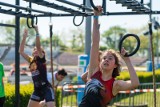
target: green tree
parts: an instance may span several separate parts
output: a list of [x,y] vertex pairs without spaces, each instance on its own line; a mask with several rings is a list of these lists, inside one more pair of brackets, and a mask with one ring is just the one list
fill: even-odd
[[118,44],[121,37],[125,32],[126,34],[126,29],[123,28],[119,26],[112,26],[114,27],[110,27],[109,30],[107,30],[102,33],[103,41],[107,48],[118,49]]
[[[155,56],[159,56],[159,51],[160,53],[159,47],[159,43],[160,33],[158,31],[154,31],[156,32],[153,32],[153,37],[152,35],[153,39],[153,46],[154,54]],[[160,29],[159,30],[160,32]],[[158,52],[158,53],[157,54],[157,52]]]
[[[15,44],[15,29],[10,27],[3,27],[4,32],[5,36],[5,43]],[[29,46],[29,42],[31,46],[32,44],[33,45],[34,40],[33,42],[34,39],[32,38],[35,38],[34,30],[33,29],[29,29],[28,32],[28,37],[26,41],[26,45],[27,43]],[[20,41],[22,38],[23,34],[23,30],[26,28],[28,28],[26,24],[26,19],[22,18],[20,20]],[[15,24],[15,19],[11,20],[10,22],[10,20],[5,22],[5,23],[12,24],[12,25]]]
[[[63,40],[61,40],[59,35],[53,35],[52,38],[52,47],[57,48],[58,48],[62,51],[64,51],[68,48],[67,47],[62,41]],[[41,42],[42,46],[45,47],[49,47],[50,45],[50,38],[43,39],[42,37]]]
[[71,44],[71,50],[74,51],[80,52],[84,52],[84,33],[83,29],[79,28],[75,29],[71,31],[73,33],[70,33],[74,36],[73,37],[70,42]]
[[[149,36],[147,35],[142,34],[147,31],[148,31],[148,26],[146,25],[147,26],[143,26],[139,28],[131,29],[127,29],[129,33],[130,32],[131,32],[138,35],[140,39],[140,47],[137,53],[137,54],[142,56],[146,56],[148,52],[149,40]],[[134,46],[136,42],[137,41],[135,41]]]
[[[148,40],[148,36],[146,36],[142,35],[141,37],[140,35],[140,40],[141,42],[140,47],[138,51],[139,54],[142,54],[142,56],[146,56],[145,55],[148,51],[148,42],[149,44]],[[143,42],[142,43],[142,41],[143,41]]]
[[[7,27],[1,27],[1,31],[4,31],[2,32],[3,34],[1,35],[5,35],[3,39],[3,41],[1,41],[0,45],[3,46],[7,46],[7,47],[2,54],[0,58],[0,61],[3,60],[10,50],[12,46],[13,47],[15,44],[15,28]],[[29,34],[27,39],[26,41],[26,45],[32,46],[34,43],[33,38],[35,37],[34,30],[32,29],[28,31],[28,35]],[[22,38],[23,32],[24,28],[27,28],[26,21],[26,19],[22,18],[20,20],[20,41]],[[5,23],[14,25],[15,23],[15,19],[12,19],[14,20],[10,20],[3,23]]]

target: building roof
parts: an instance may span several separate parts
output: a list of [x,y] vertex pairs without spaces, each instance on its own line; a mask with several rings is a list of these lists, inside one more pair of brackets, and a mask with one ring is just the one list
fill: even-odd
[[60,56],[57,56],[54,60],[54,62],[59,63],[57,64],[68,66],[66,65],[77,66],[78,64],[78,54],[69,53],[65,52],[62,53],[58,55]]
[[[77,66],[78,64],[78,57],[79,55],[77,54],[65,52],[60,52],[53,50],[53,60],[55,65],[57,64],[63,66]],[[3,61],[0,61],[5,65],[10,65],[14,63],[15,61],[15,48],[13,47],[8,53]],[[148,59],[146,57],[142,57],[134,56],[129,58],[131,58],[132,65],[133,64],[135,66],[140,66],[145,64]],[[50,49],[48,48],[49,49],[45,49],[46,53],[46,57],[48,65],[50,62]],[[31,55],[32,49],[28,47],[26,47],[25,52],[29,54],[30,55]],[[20,56],[20,62],[21,64],[25,64],[26,62],[23,57]],[[1,56],[6,47],[1,47],[0,50],[0,54]],[[122,65],[124,64],[126,64],[122,61],[123,62]]]

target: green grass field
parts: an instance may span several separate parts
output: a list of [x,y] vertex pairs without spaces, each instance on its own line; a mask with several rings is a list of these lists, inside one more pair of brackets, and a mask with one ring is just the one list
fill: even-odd
[[[112,107],[116,107],[115,104],[116,104],[115,100],[119,102],[117,103],[121,102],[121,105],[125,104],[129,106],[130,103],[130,106],[133,105],[133,100],[134,102],[134,106],[141,105],[147,105],[149,107],[154,107],[154,96],[153,92],[149,92],[147,93],[140,93],[142,94],[136,93],[136,94],[126,98],[122,96],[117,96],[117,98],[115,97],[111,105],[109,106]],[[69,106],[76,107],[77,105],[77,98],[75,94],[73,95],[69,95],[63,98],[63,106]],[[157,92],[156,95],[157,100],[156,101],[156,107],[160,107],[160,99],[159,101],[160,96],[160,92]]]
[[[129,99],[130,98],[125,98],[120,100],[120,102],[124,102],[128,104],[133,104],[133,100],[134,101],[134,105],[148,105],[148,107],[154,107],[154,93],[153,92],[151,93],[152,92],[148,93],[136,94]],[[160,96],[160,92],[157,92],[156,94],[156,98],[157,100],[156,101],[157,107],[160,107],[160,101],[159,103],[160,99],[159,101]]]

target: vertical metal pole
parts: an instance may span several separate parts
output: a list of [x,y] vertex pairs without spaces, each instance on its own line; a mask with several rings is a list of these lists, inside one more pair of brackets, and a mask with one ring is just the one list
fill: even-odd
[[[150,0],[150,4],[149,5],[151,11],[152,9],[152,0]],[[152,14],[149,15],[150,19],[150,23],[152,20]]]
[[145,3],[143,2],[145,1],[141,0],[141,4]]
[[[29,8],[32,8],[32,4],[30,0],[29,4]],[[31,14],[31,10],[29,10],[30,15]]]
[[[20,82],[19,69],[20,61],[19,50],[20,36],[20,17],[19,16],[15,16],[15,22],[16,26],[15,31],[15,72],[16,70],[15,75],[15,85],[16,83],[15,88],[15,96],[16,98],[15,103],[15,107],[20,107],[20,94],[19,87],[20,89],[19,80]],[[16,0],[15,4],[18,5],[20,4],[20,1],[18,0]],[[16,8],[16,12],[20,11],[18,10],[20,9]]]
[[[83,0],[83,6],[86,6],[86,0]],[[81,9],[84,11],[82,12],[85,12],[85,8]]]
[[152,30],[152,23],[149,23],[149,27],[150,39],[150,49],[152,60],[152,65],[153,79],[153,84],[154,94],[154,98],[153,96],[154,100],[154,106],[152,107],[156,107],[156,86],[155,82],[156,82],[155,72],[154,61],[154,57],[153,44],[153,37],[152,33],[153,35]]
[[[148,60],[151,61],[151,56],[150,47],[151,43],[149,42],[150,40],[150,34],[148,37],[148,43],[149,41],[148,45],[149,43],[148,50]],[[149,22],[152,22],[152,14],[150,12],[149,17]],[[151,11],[152,9],[152,0],[150,0],[150,4],[149,5]]]
[[[90,54],[91,44],[91,16],[87,16],[86,18],[85,29],[85,55],[86,53],[89,57]],[[86,0],[86,5],[87,7],[91,7],[90,2],[90,0]]]
[[103,11],[105,14],[106,12],[106,7],[107,9],[106,4],[106,0],[104,0]]
[[[150,49],[151,45],[150,47],[151,44],[149,43],[148,50],[148,60],[151,61],[151,54],[150,50],[152,49]],[[152,0],[150,0],[149,8],[150,6],[150,11],[151,13],[152,7]],[[150,12],[149,16],[149,21],[152,22],[152,15]],[[150,42],[150,38],[151,34],[150,36],[149,34],[148,39]]]

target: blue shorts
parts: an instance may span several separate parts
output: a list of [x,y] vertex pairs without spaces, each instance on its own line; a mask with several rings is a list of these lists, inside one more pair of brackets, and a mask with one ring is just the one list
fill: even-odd
[[41,102],[39,101],[45,100],[47,102],[54,101],[54,93],[52,87],[47,86],[47,87],[37,90],[34,90],[34,91],[31,96],[31,100]]

